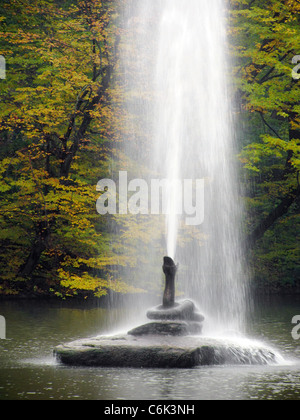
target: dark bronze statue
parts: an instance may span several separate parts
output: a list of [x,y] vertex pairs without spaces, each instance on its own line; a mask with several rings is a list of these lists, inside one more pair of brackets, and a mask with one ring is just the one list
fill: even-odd
[[177,267],[174,262],[170,257],[164,257],[163,271],[165,275],[166,279],[165,292],[164,290],[163,301],[163,308],[169,308],[174,307],[175,303],[175,276],[177,271]]

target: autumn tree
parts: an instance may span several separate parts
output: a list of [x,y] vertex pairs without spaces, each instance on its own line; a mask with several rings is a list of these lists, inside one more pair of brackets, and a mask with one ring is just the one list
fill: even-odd
[[1,293],[13,293],[31,291],[72,295],[79,290],[92,291],[99,296],[106,293],[107,289],[126,290],[125,285],[110,277],[110,269],[115,259],[110,247],[110,238],[106,223],[96,212],[96,182],[106,175],[115,128],[112,107],[113,73],[118,61],[117,55],[119,38],[117,23],[118,13],[118,2],[107,0],[72,1],[64,2],[49,0],[12,0],[1,2],[0,8],[1,16],[0,48],[8,63],[7,79],[1,81],[0,124],[0,140],[1,144],[0,179],[0,235]]

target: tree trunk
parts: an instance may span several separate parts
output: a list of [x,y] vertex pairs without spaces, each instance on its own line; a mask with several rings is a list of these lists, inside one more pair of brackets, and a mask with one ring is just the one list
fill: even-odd
[[[286,163],[282,175],[282,182],[286,181],[289,176],[294,174],[296,176],[297,186],[289,191],[286,196],[282,198],[279,204],[265,219],[261,221],[251,234],[248,237],[246,241],[246,247],[250,249],[254,248],[258,240],[262,238],[265,233],[278,219],[286,214],[291,206],[296,200],[300,195],[300,188],[298,176],[299,174],[292,165],[291,160],[293,156],[292,150],[288,151]],[[290,125],[289,132],[289,140],[297,139],[300,145],[300,133],[298,129],[294,129],[293,121],[294,122],[298,116],[294,113],[291,113],[289,120]]]
[[263,237],[265,233],[278,219],[286,214],[291,206],[300,195],[300,186],[290,192],[287,196],[283,198],[279,205],[263,220],[259,224],[254,230],[248,237],[246,241],[246,246],[251,249],[255,246],[257,241]]
[[39,229],[36,235],[36,239],[32,245],[30,253],[25,263],[21,267],[18,274],[22,277],[28,277],[33,273],[40,261],[41,256],[47,247],[48,240],[50,235],[50,229],[46,221],[39,224]]

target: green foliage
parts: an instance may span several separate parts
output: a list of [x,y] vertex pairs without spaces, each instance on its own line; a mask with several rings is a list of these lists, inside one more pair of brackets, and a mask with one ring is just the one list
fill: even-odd
[[75,1],[63,2],[48,0],[43,1],[14,0],[0,4],[1,19],[0,48],[8,63],[7,79],[1,81],[0,106],[1,129],[0,134],[1,152],[0,159],[0,254],[1,278],[0,293],[26,293],[55,294],[59,296],[90,295],[102,296],[109,290],[123,292],[135,290],[118,279],[113,277],[111,268],[118,257],[111,249],[110,238],[106,223],[96,212],[96,182],[107,174],[111,143],[114,132],[114,120],[111,102],[112,93],[111,72],[118,62],[115,55],[117,6],[113,1]]
[[283,289],[287,292],[293,292],[300,275],[299,265],[300,255],[300,250],[299,246],[294,246],[300,241],[299,232],[295,231],[295,227],[298,222],[299,215],[293,214],[276,224],[276,226],[266,234],[262,241],[261,246],[254,251],[253,266],[255,270],[255,285],[260,291],[267,290],[273,292],[277,292]]
[[[245,198],[247,211],[246,230],[250,234],[260,222],[263,228],[263,223],[273,211],[275,222],[266,230],[261,229],[263,237],[258,239],[253,255],[252,264],[259,287],[264,285],[266,289],[289,285],[299,286],[299,272],[296,268],[299,260],[299,239],[297,232],[299,225],[300,114],[299,110],[300,96],[299,81],[292,78],[292,58],[300,53],[300,5],[298,1],[288,0],[283,1],[273,0],[258,1],[240,0],[231,0],[230,31],[231,47],[235,65],[233,77],[235,81],[237,99],[241,124],[239,134],[241,146],[240,159],[243,166]],[[273,210],[278,208],[278,214]]]

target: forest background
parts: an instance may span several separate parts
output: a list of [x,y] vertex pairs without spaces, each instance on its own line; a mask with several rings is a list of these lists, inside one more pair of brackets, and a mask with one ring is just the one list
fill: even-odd
[[[146,262],[140,260],[161,234],[159,227],[147,226],[134,217],[127,219],[112,215],[101,216],[96,212],[97,182],[102,178],[111,178],[112,170],[118,172],[118,162],[128,159],[121,153],[122,143],[138,133],[140,145],[147,144],[147,132],[125,106],[126,85],[119,76],[122,72],[120,50],[125,46],[130,49],[130,36],[122,20],[122,6],[131,0],[40,0],[2,0],[0,6],[0,54],[6,59],[6,78],[0,80],[0,296],[17,296],[100,297],[110,293],[133,293],[155,289],[151,281],[133,276],[129,279],[123,274]],[[300,127],[300,74],[297,57],[300,53],[300,2],[295,0],[230,0],[228,20],[228,36],[232,65],[231,74],[234,109],[237,125],[238,154],[232,157],[238,161],[242,200],[245,208],[243,224],[247,260],[252,273],[252,286],[258,293],[292,293],[300,291],[299,211]]]

